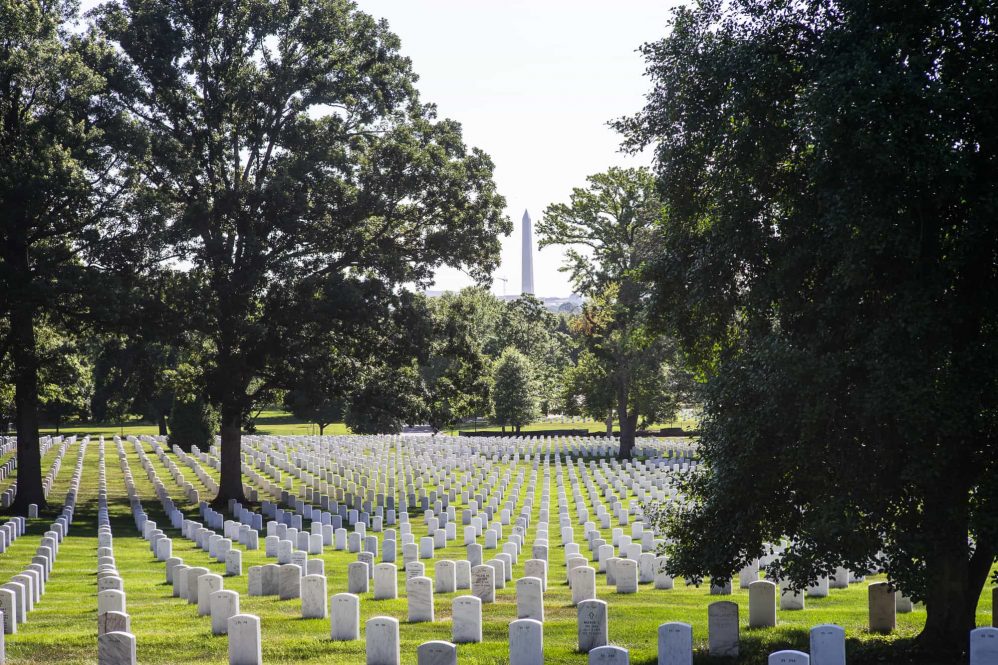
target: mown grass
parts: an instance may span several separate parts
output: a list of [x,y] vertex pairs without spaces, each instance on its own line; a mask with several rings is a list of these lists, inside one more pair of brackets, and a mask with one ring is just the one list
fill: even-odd
[[[138,644],[138,661],[144,664],[227,663],[227,638],[211,636],[209,618],[197,616],[196,606],[171,596],[171,587],[165,584],[164,564],[155,560],[131,519],[116,448],[110,440],[106,445],[108,491],[116,560],[127,591],[127,607]],[[43,599],[15,635],[7,635],[8,663],[96,663],[96,511],[98,447],[94,440],[88,447],[74,526],[63,545]],[[807,649],[807,629],[820,623],[836,623],[847,628],[849,664],[926,662],[907,659],[900,651],[918,632],[926,619],[923,607],[898,618],[898,630],[888,637],[867,633],[866,583],[855,584],[824,599],[808,599],[806,611],[780,612],[778,628],[747,630],[747,592],[738,589],[736,579],[734,595],[724,598],[739,603],[743,654],[737,663],[764,664],[768,653],[781,648]],[[693,626],[697,664],[734,662],[706,657],[707,605],[720,598],[710,596],[707,587],[687,587],[679,580],[674,590],[658,591],[644,584],[636,595],[618,595],[598,576],[598,596],[609,602],[610,642],[630,648],[632,664],[649,665],[656,662],[657,626],[666,621],[685,621]],[[280,601],[275,597],[248,597],[248,567],[268,562],[262,549],[243,553],[243,577],[224,577],[224,587],[240,592],[241,611],[261,616],[264,663],[364,663],[364,642],[330,642],[328,620],[300,619],[300,600]],[[583,664],[587,658],[576,651],[576,616],[564,578],[564,550],[554,545],[550,551],[549,586],[545,598],[545,662]],[[365,620],[379,614],[400,619],[403,663],[414,664],[417,645],[432,639],[450,640],[451,599],[468,591],[435,595],[435,623],[406,624],[406,600],[374,601],[370,593],[361,598],[362,635]],[[497,592],[497,603],[484,606],[484,643],[458,646],[459,662],[490,665],[508,662],[507,625],[517,617],[513,584]],[[147,512],[174,540],[174,555],[223,575],[225,568],[170,528],[136,454],[126,441],[125,447],[131,471]],[[26,565],[55,510],[50,515],[31,521],[29,529],[0,559],[0,579],[7,579]],[[328,550],[324,555],[329,595],[346,591],[346,566],[356,555]],[[53,504],[62,503],[75,462],[76,448],[69,449],[50,497]],[[524,488],[535,493],[535,508],[527,543],[532,543],[541,501],[543,471],[532,484],[528,468]],[[165,468],[146,446],[157,473],[178,501],[182,496]],[[986,590],[978,609],[978,625],[991,625],[990,588]],[[465,558],[464,546],[454,545],[436,553],[436,560]],[[557,484],[552,470],[551,513],[557,514]],[[193,472],[178,463],[185,477],[205,493]],[[416,538],[426,533],[421,519],[414,516],[412,523]],[[529,547],[515,568],[514,579],[521,576]],[[551,518],[551,544],[558,542],[556,521]],[[196,505],[181,505],[191,515],[196,515]],[[433,577],[433,561],[427,561],[427,575]],[[399,591],[404,597],[404,578],[400,573]]]

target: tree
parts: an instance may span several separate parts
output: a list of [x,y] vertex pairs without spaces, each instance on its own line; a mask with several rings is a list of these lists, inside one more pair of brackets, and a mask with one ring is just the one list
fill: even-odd
[[927,652],[923,662],[948,662],[964,649],[981,591],[998,551],[998,268],[998,200],[994,176],[998,163],[998,88],[998,15],[993,5],[946,2],[912,8],[880,3],[706,2],[676,13],[670,36],[643,48],[654,87],[644,111],[619,123],[633,149],[654,145],[661,191],[671,210],[660,253],[651,270],[663,326],[676,333],[705,386],[700,451],[703,467],[681,490],[690,499],[666,515],[672,573],[723,580],[780,536],[791,544],[772,570],[799,588],[840,564],[859,571],[882,567],[902,593],[926,603],[928,617],[916,644]]
[[9,357],[13,375],[17,432],[18,492],[10,511],[26,515],[29,504],[46,505],[42,484],[39,442],[39,374],[41,362],[37,328],[41,320],[61,331],[99,317],[88,315],[114,299],[112,290],[96,286],[95,279],[109,269],[132,270],[144,264],[143,242],[122,242],[132,229],[116,212],[120,203],[128,198],[133,173],[126,158],[134,148],[141,151],[141,142],[121,109],[108,102],[105,80],[96,66],[113,61],[114,53],[104,42],[88,33],[71,32],[66,26],[76,16],[76,3],[28,1],[0,3],[0,209],[5,217],[0,227],[0,314],[7,322],[5,335],[0,342],[0,358]]
[[477,334],[484,321],[492,313],[491,302],[483,297],[483,293],[494,302],[495,298],[482,289],[471,287],[456,294],[447,293],[428,302],[431,329],[427,339],[428,346],[420,362],[425,417],[435,433],[462,420],[488,411],[490,402],[489,360],[483,353],[483,337]]
[[37,352],[39,363],[39,414],[56,426],[57,434],[63,422],[70,417],[84,419],[90,414],[90,403],[94,388],[93,370],[86,355],[80,352],[73,339],[60,334],[50,326],[36,325]]
[[569,361],[569,336],[559,330],[560,318],[547,310],[541,301],[531,294],[523,294],[516,299],[499,303],[498,316],[492,329],[485,339],[484,350],[492,358],[498,358],[505,349],[512,346],[525,355],[532,364],[535,392],[542,410],[546,415],[551,404],[557,400],[561,375]]
[[297,418],[309,422],[314,423],[318,426],[320,437],[324,434],[325,426],[344,420],[345,403],[342,398],[332,397],[318,385],[312,383],[307,386],[299,386],[287,392],[284,403],[284,408]]
[[665,213],[651,174],[647,169],[610,168],[607,172],[588,177],[588,189],[574,188],[568,204],[551,204],[538,225],[539,246],[567,245],[566,263],[562,270],[569,272],[574,288],[589,299],[577,322],[584,346],[604,365],[601,373],[611,385],[620,428],[619,457],[630,458],[640,417],[650,420],[669,414],[667,384],[660,379],[672,345],[645,331],[648,285],[641,277],[640,270],[658,242],[657,224]]
[[567,415],[584,415],[594,420],[607,422],[607,436],[612,436],[612,421],[615,397],[612,383],[604,365],[590,350],[583,349],[576,363],[565,368],[561,386],[562,392],[561,399]]
[[[97,23],[129,59],[116,81],[116,100],[134,111],[152,137],[143,222],[191,265],[196,285],[187,296],[198,312],[187,324],[213,342],[205,359],[207,396],[221,414],[221,480],[215,506],[243,497],[240,464],[241,423],[258,395],[249,388],[263,374],[260,390],[270,390],[282,377],[274,370],[299,342],[298,321],[321,304],[315,299],[344,288],[387,300],[401,284],[425,284],[441,264],[459,267],[484,281],[499,258],[498,236],[512,229],[492,180],[493,163],[482,151],[465,148],[457,122],[436,119],[434,107],[420,104],[409,60],[399,55],[399,41],[386,27],[342,0],[306,0],[295,3],[140,1],[102,5]],[[334,310],[330,320],[364,314]],[[384,286],[378,293],[364,291],[362,282]]]
[[534,421],[538,415],[537,405],[533,394],[532,377],[532,367],[526,356],[511,347],[504,351],[495,363],[493,374],[493,382],[494,410],[496,422],[501,425],[504,432],[507,425],[514,427],[518,434],[522,426]]

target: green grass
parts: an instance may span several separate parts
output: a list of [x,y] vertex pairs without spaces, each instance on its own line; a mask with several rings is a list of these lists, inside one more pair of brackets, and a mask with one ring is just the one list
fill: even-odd
[[[138,661],[144,664],[227,663],[227,638],[211,636],[209,618],[197,616],[196,607],[171,596],[171,587],[165,584],[164,564],[156,561],[135,529],[114,444],[106,442],[108,490],[116,560],[127,591],[127,606],[138,645]],[[92,441],[87,450],[75,521],[61,549],[44,597],[15,635],[6,636],[8,663],[96,663],[96,547],[97,441]],[[924,607],[898,617],[898,631],[887,637],[867,633],[866,583],[855,584],[824,599],[807,599],[808,610],[779,613],[778,628],[747,630],[747,593],[736,587],[731,599],[740,605],[743,656],[736,662],[761,665],[769,652],[783,648],[807,649],[807,629],[820,623],[836,623],[847,628],[849,665],[909,662],[896,654],[919,631],[925,620]],[[630,648],[632,664],[654,664],[657,627],[665,621],[684,621],[693,625],[697,664],[733,662],[706,658],[707,606],[713,600],[706,587],[691,588],[678,581],[674,590],[657,591],[645,584],[635,595],[617,595],[599,574],[597,596],[609,602],[610,642]],[[243,553],[243,577],[224,579],[224,587],[240,592],[241,611],[262,617],[264,663],[364,663],[364,642],[331,642],[328,620],[301,620],[300,601],[280,601],[275,597],[248,597],[248,567],[268,562],[262,549]],[[576,652],[576,616],[564,578],[564,556],[557,533],[557,521],[550,520],[549,588],[545,596],[545,663],[586,663],[586,657]],[[462,592],[435,595],[435,623],[406,624],[406,600],[374,601],[370,593],[361,598],[361,624],[374,615],[388,615],[400,619],[403,663],[413,664],[418,644],[433,639],[450,640],[450,601]],[[459,662],[490,665],[508,662],[507,627],[515,617],[515,592],[512,584],[497,592],[497,603],[484,606],[484,643],[458,646]],[[132,445],[125,445],[132,475],[146,511],[174,540],[174,555],[223,575],[225,569],[169,527]],[[0,578],[4,579],[24,568],[55,510],[51,514],[30,522],[29,531],[0,557]],[[330,594],[346,591],[346,566],[355,555],[329,550],[323,555]],[[49,499],[60,504],[69,485],[77,449],[69,448]],[[543,471],[532,485],[528,468],[524,487],[535,493],[534,517],[526,542],[532,543],[540,505]],[[182,495],[149,446],[146,451],[159,477],[178,501]],[[991,624],[990,588],[986,590],[978,609],[978,626]],[[465,547],[456,545],[437,552],[436,560],[465,558]],[[551,512],[557,512],[557,486],[552,472]],[[413,518],[413,531],[417,539],[426,532],[421,519]],[[187,479],[204,491],[189,467],[178,464]],[[526,555],[521,557],[513,578],[521,576]],[[177,503],[192,516],[197,506]],[[432,562],[427,562],[427,573],[432,577]],[[400,594],[405,589],[400,575]]]

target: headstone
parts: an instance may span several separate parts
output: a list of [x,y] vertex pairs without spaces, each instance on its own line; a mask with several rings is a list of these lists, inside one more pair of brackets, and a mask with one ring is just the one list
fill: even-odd
[[125,604],[125,594],[119,590],[110,589],[97,593],[97,611],[99,615],[104,612],[115,611],[125,613],[127,612]]
[[345,641],[360,640],[360,628],[359,597],[353,594],[345,593],[334,594],[330,599],[331,639]]
[[435,640],[421,644],[417,649],[417,665],[457,665],[457,653],[456,646],[450,642]]
[[228,619],[227,635],[228,633],[229,665],[262,665],[262,649],[259,617],[248,614],[236,614]]
[[596,599],[591,599],[580,602],[577,607],[578,650],[583,653],[587,653],[594,648],[608,644],[608,629],[607,602]]
[[98,635],[98,665],[137,665],[135,636],[129,633],[117,631],[113,631]]
[[399,624],[398,620],[391,617],[381,616],[376,616],[366,622],[366,665],[400,665],[401,660],[400,653]]
[[654,581],[655,589],[664,590],[672,589],[674,585],[674,581],[672,577],[668,572],[666,563],[668,558],[661,556],[656,558],[655,567],[655,577]]
[[360,594],[368,592],[369,582],[369,575],[367,563],[356,561],[348,564],[347,569],[348,592],[352,594]]
[[777,587],[773,582],[766,580],[757,580],[747,585],[749,596],[749,628],[772,627],[776,625],[776,599]]
[[531,577],[524,577],[517,580],[516,585],[517,618],[521,619],[526,618],[544,622],[543,587],[543,583],[539,578]]
[[461,596],[454,598],[452,604],[452,641],[456,643],[476,643],[482,641],[482,600],[476,596]]
[[301,579],[301,604],[302,618],[309,619],[326,619],[327,607],[327,599],[326,578],[322,575],[307,575]]
[[589,665],[629,665],[629,653],[627,649],[621,647],[608,645],[596,648],[589,652],[589,656],[588,661]]
[[670,622],[659,625],[658,634],[658,656],[657,665],[692,665],[693,660],[692,641],[692,628],[689,624],[678,622]]
[[811,628],[810,633],[810,645],[811,665],[846,665],[845,631],[842,627],[832,624],[822,624]]
[[722,601],[713,603],[708,606],[708,647],[710,656],[727,657],[737,657],[739,652],[739,638],[738,605],[731,601]]
[[383,600],[396,599],[398,594],[397,587],[397,569],[395,565],[391,563],[382,563],[376,565],[374,569],[374,600]]
[[616,580],[616,592],[622,594],[636,593],[638,590],[638,566],[637,561],[629,559],[619,559],[616,564],[615,576]]
[[442,560],[435,563],[434,570],[435,593],[453,593],[456,589],[456,567],[454,561],[450,560]]
[[794,650],[784,650],[772,653],[768,656],[768,665],[810,665],[810,659],[808,654]]
[[130,626],[130,616],[124,613],[115,611],[110,611],[98,614],[98,636],[110,632],[118,632],[131,633]]
[[519,619],[509,624],[509,665],[543,665],[543,624],[533,619]]
[[801,590],[793,590],[790,586],[790,581],[782,581],[779,583],[780,597],[780,609],[792,611],[805,609],[805,593]]
[[208,616],[211,614],[210,599],[211,594],[222,589],[223,584],[221,576],[211,573],[198,577],[198,616]]
[[992,627],[981,627],[970,631],[970,665],[992,665],[998,662],[998,628]]
[[868,585],[869,628],[870,632],[885,633],[891,633],[896,628],[896,601],[895,597],[896,591],[892,590],[888,582],[879,582]]
[[409,623],[434,621],[433,582],[429,577],[415,577],[407,580],[406,589],[408,604],[408,619]]
[[572,604],[577,605],[586,600],[596,599],[596,592],[595,569],[589,566],[581,566],[571,570],[570,576],[572,596]]
[[295,564],[285,564],[280,566],[279,591],[279,596],[280,600],[288,600],[300,597],[301,585],[301,568]]
[[495,602],[495,571],[493,567],[488,565],[479,565],[472,568],[472,583],[471,587],[472,595],[480,599],[482,603],[491,603]]
[[211,620],[213,634],[217,635],[226,634],[228,629],[228,620],[233,616],[239,614],[239,593],[233,590],[221,590],[213,592],[210,596]]

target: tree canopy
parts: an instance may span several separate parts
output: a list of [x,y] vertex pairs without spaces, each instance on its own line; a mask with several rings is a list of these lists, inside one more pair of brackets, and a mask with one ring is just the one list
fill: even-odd
[[644,111],[619,123],[631,148],[654,147],[659,188],[671,211],[651,273],[661,326],[677,336],[703,381],[702,468],[682,487],[690,502],[672,509],[667,520],[672,573],[723,579],[785,535],[791,543],[771,571],[799,588],[841,564],[860,571],[882,567],[904,594],[926,603],[927,619],[920,644],[953,652],[963,650],[983,584],[998,552],[998,446],[995,439],[998,392],[998,229],[996,218],[998,33],[994,5],[947,2],[915,7],[893,3],[704,1],[676,12],[670,36],[643,48],[653,86]]
[[495,419],[502,427],[511,426],[518,432],[522,426],[530,423],[537,417],[538,411],[532,384],[532,367],[527,357],[511,346],[505,350],[495,362],[493,373],[493,394]]
[[[567,259],[562,270],[568,272],[575,289],[589,299],[576,323],[582,346],[590,352],[587,361],[600,363],[601,369],[588,380],[605,382],[611,392],[620,425],[620,457],[630,458],[640,417],[649,421],[672,415],[668,382],[663,380],[664,366],[673,347],[667,339],[648,333],[646,326],[649,286],[640,271],[656,247],[659,237],[658,223],[666,214],[652,174],[646,169],[611,168],[606,172],[588,177],[589,188],[574,188],[568,204],[551,204],[537,227],[540,247],[565,244]],[[571,384],[565,387],[577,397],[585,397],[590,408],[604,400],[591,388],[574,389]]]
[[437,118],[433,107],[420,103],[410,62],[399,53],[399,40],[387,27],[343,0],[309,0],[293,3],[141,1],[104,4],[97,23],[127,58],[114,80],[114,100],[134,112],[150,136],[151,152],[145,172],[148,184],[133,210],[169,249],[190,261],[191,287],[186,301],[197,304],[187,324],[211,342],[204,357],[207,395],[221,413],[221,481],[216,503],[243,498],[240,474],[240,427],[256,396],[250,385],[263,375],[259,389],[270,389],[282,374],[274,370],[299,337],[299,323],[318,307],[333,320],[358,316],[358,311],[332,311],[320,301],[331,294],[375,308],[396,298],[401,285],[425,283],[443,263],[485,280],[498,260],[498,235],[512,228],[492,179],[493,164],[485,153],[465,147],[458,123]]

